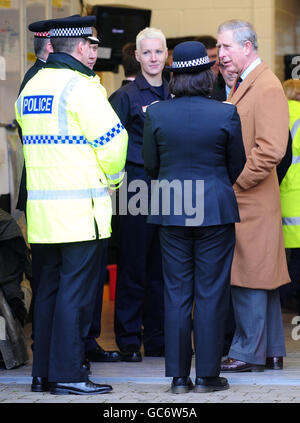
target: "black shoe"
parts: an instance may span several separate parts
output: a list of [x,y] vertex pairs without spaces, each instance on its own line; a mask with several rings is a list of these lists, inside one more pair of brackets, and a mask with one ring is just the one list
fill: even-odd
[[253,364],[238,360],[228,357],[228,358],[222,361],[221,364],[221,372],[263,372],[265,367],[264,365],[258,364]]
[[51,383],[50,393],[56,395],[64,395],[71,394],[82,395],[86,394],[90,395],[99,394],[105,394],[111,392],[113,388],[109,385],[102,385],[94,383],[88,380],[83,382],[73,383],[67,383],[59,382]]
[[279,370],[283,369],[283,357],[281,356],[273,357],[267,357],[266,360],[266,366],[264,366],[268,369],[277,370]]
[[142,356],[140,352],[141,351],[129,351],[125,350],[127,351],[120,351],[121,357],[121,361],[130,362],[141,362],[142,360]]
[[194,388],[194,386],[190,377],[173,377],[173,379],[171,385],[171,389],[172,393],[177,394],[187,393]]
[[195,382],[195,387],[194,391],[200,393],[216,391],[224,390],[229,389],[229,385],[227,379],[223,377],[196,377]]
[[33,377],[31,387],[31,391],[34,392],[46,392],[50,390],[50,383],[49,383],[47,378],[45,377]]
[[145,350],[144,356],[147,357],[164,357],[165,355],[165,354],[164,350],[150,351],[152,350]]
[[102,350],[104,349],[99,346],[98,345],[95,349],[87,351],[85,355],[88,360],[92,362],[115,362],[120,361],[120,352],[118,351],[108,351]]

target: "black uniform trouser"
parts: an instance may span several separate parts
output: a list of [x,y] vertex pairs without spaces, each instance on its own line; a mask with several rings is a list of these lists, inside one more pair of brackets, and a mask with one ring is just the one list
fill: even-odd
[[165,344],[166,376],[177,377],[184,377],[190,374],[192,354],[192,331],[193,329],[197,377],[218,376],[220,372],[220,367],[223,348],[225,321],[228,312],[230,293],[230,274],[235,242],[235,228],[233,224],[205,227],[195,227],[161,226],[160,232],[165,288]]
[[48,377],[49,382],[80,382],[88,379],[87,370],[81,366],[84,359],[84,341],[90,328],[99,278],[102,244],[101,240],[60,244],[40,244],[41,270],[39,285],[36,293],[34,313],[34,344],[32,376]]
[[[31,282],[32,295],[31,306],[34,314],[34,307],[36,295],[39,285],[40,277],[42,268],[43,254],[43,249],[41,245],[39,244],[31,244],[30,246],[31,250],[32,262],[32,284]],[[32,319],[32,333],[31,337],[33,341],[32,346],[31,344],[32,351],[34,348],[34,316]]]
[[[164,349],[164,324],[163,279],[158,225],[154,225],[146,223],[147,215],[133,215],[129,214],[119,216],[119,245],[115,308],[115,326],[116,342],[120,350],[133,349],[139,349],[143,341],[145,351],[157,352]],[[126,165],[127,176],[127,183],[136,180],[143,180],[149,184],[149,181],[142,166]],[[128,204],[135,193],[128,192]],[[122,186],[119,192],[119,199],[122,195],[121,190],[127,188]]]
[[104,286],[106,278],[106,271],[108,251],[109,239],[102,239],[102,251],[101,260],[99,257],[99,263],[100,271],[99,278],[97,286],[96,294],[95,303],[91,325],[88,334],[87,338],[85,340],[85,352],[95,349],[98,345],[96,338],[99,338],[101,333],[101,319],[103,300],[103,294]]

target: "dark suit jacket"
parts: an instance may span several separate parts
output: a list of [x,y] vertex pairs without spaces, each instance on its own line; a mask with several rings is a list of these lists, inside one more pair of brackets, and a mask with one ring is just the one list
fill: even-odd
[[278,180],[280,185],[287,172],[288,169],[292,162],[292,139],[290,131],[289,132],[289,136],[286,153],[282,160],[281,161],[277,166],[276,168]]
[[28,70],[25,74],[22,82],[20,88],[19,93],[21,92],[29,80],[42,68],[44,68],[46,63],[38,58],[37,59],[33,66],[30,68]]
[[[207,226],[232,223],[239,221],[238,207],[232,185],[242,170],[246,160],[242,139],[240,119],[235,106],[199,96],[193,97],[182,97],[154,104],[148,107],[144,129],[143,153],[145,170],[151,178],[161,180],[174,181],[174,189],[170,189],[170,212],[168,216],[161,198],[159,202],[159,213],[150,210],[149,223],[168,225],[188,226],[185,220],[191,218],[189,214],[192,208],[186,209],[184,202],[191,203],[195,206],[202,189],[197,189],[196,180],[204,181],[204,218],[201,226]],[[182,215],[176,213],[174,204],[182,199]],[[157,195],[157,184],[153,183],[153,194]],[[190,185],[184,185],[184,181],[192,181]],[[166,190],[164,196],[169,194]]]

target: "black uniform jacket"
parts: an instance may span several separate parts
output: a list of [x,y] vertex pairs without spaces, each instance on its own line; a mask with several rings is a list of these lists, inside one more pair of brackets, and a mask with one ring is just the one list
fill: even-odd
[[[190,226],[207,226],[232,223],[239,221],[238,207],[232,186],[244,167],[246,159],[242,139],[240,119],[235,106],[231,104],[226,104],[206,97],[198,96],[189,97],[185,96],[150,105],[147,110],[144,131],[143,150],[144,164],[146,171],[151,178],[157,179],[162,189],[158,187],[157,183],[153,183],[153,189],[148,222],[165,225],[189,226],[186,221],[192,217],[191,213],[197,207],[203,208],[203,218],[201,222],[198,220]],[[158,201],[158,191],[162,192],[166,189]],[[168,195],[170,199],[170,213],[168,209]],[[162,183],[162,180],[168,181],[170,185]],[[180,200],[183,204],[180,211]]]
[[143,166],[142,151],[142,141],[145,116],[147,107],[152,103],[165,100],[171,98],[169,91],[167,82],[164,79],[163,83],[162,92],[157,91],[155,87],[151,86],[144,77],[140,71],[137,75],[135,80],[121,87],[108,98],[110,102],[128,133],[129,138],[127,156],[127,161],[138,165]]

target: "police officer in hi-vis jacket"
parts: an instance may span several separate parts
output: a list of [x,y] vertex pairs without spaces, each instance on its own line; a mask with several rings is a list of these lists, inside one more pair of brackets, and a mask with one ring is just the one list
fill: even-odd
[[82,365],[84,358],[84,341],[90,326],[99,277],[102,240],[109,237],[112,208],[109,189],[117,188],[122,181],[127,148],[127,132],[107,100],[104,89],[93,71],[84,64],[89,53],[89,40],[95,20],[95,16],[83,17],[74,16],[62,19],[51,20],[50,37],[54,52],[49,55],[45,68],[40,70],[27,84],[16,101],[16,117],[22,131],[28,193],[27,208],[28,240],[30,244],[40,244],[42,267],[39,285],[35,301],[34,320],[35,331],[31,390],[36,391],[49,391],[53,394],[97,394],[111,392],[112,386],[96,384],[88,380],[88,369]]

